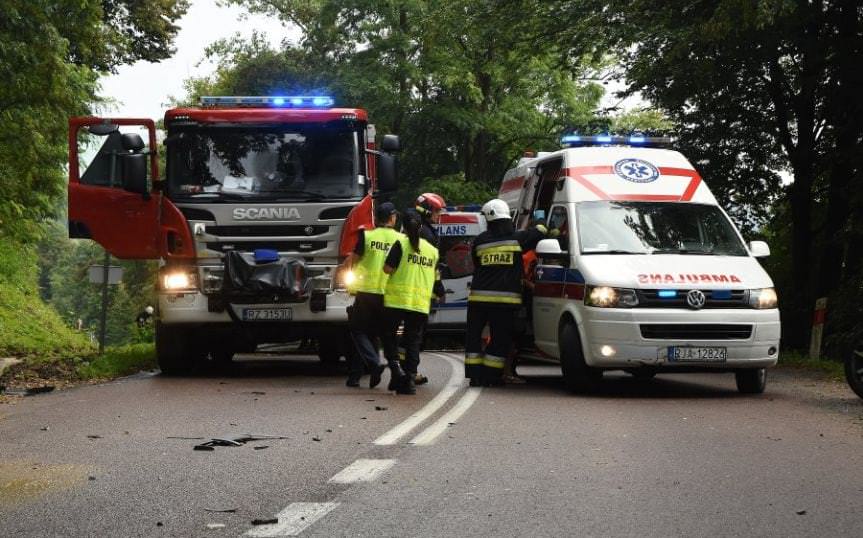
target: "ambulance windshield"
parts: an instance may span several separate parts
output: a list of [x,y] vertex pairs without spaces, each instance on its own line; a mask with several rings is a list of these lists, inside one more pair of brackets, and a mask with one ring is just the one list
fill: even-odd
[[364,185],[361,176],[357,131],[344,127],[333,128],[315,125],[269,127],[198,127],[183,129],[168,138],[168,179],[170,195],[196,201],[225,200],[277,200],[310,201],[318,199],[358,199],[364,195]]
[[597,201],[577,203],[577,226],[582,254],[674,254],[697,255],[746,256],[747,252],[733,226],[717,206],[687,203],[658,202]]

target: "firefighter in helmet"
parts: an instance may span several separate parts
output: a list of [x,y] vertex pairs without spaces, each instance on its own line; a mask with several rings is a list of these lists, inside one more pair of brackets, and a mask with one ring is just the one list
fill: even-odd
[[[472,386],[493,386],[502,384],[501,376],[512,345],[512,337],[516,315],[522,303],[522,247],[513,227],[508,206],[502,199],[492,199],[480,209],[488,224],[488,229],[475,238],[472,251],[475,269],[468,301],[465,353],[465,372]],[[491,339],[484,350],[482,344],[482,333],[485,325],[489,326]]]

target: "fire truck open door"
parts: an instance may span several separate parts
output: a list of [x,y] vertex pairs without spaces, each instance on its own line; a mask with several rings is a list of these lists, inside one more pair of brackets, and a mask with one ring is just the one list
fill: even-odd
[[[125,259],[190,258],[194,256],[194,245],[185,219],[176,206],[153,187],[158,181],[158,165],[155,123],[148,119],[131,119],[80,117],[70,119],[69,146],[69,159],[68,212],[70,238],[91,238],[116,257]],[[84,153],[95,153],[85,170],[81,174],[81,160]],[[122,134],[120,126],[138,128]],[[146,130],[146,140],[134,132]],[[83,144],[88,139],[91,145]]]

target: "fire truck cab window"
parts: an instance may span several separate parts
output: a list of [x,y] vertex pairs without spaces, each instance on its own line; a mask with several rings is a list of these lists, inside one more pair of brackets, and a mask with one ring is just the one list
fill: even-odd
[[257,200],[266,199],[293,200],[361,198],[364,194],[364,185],[359,181],[360,167],[358,132],[344,128],[339,129],[316,126],[293,126],[287,129],[267,128],[238,128],[218,127],[189,129],[168,139],[168,179],[171,196],[210,199],[223,195],[240,196]]

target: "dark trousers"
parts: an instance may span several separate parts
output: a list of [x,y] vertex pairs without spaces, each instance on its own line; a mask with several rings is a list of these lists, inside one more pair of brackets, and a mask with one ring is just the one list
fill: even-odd
[[349,374],[356,375],[363,375],[365,365],[372,368],[380,364],[377,341],[381,334],[381,321],[384,315],[383,295],[364,293],[360,292],[355,297],[354,304],[348,308],[349,324],[349,330],[357,352],[348,356],[348,364]]
[[385,332],[381,335],[385,356],[389,364],[402,360],[400,356],[397,333],[400,322],[405,322],[400,345],[404,348],[403,369],[409,375],[416,375],[420,359],[420,349],[424,331],[429,315],[413,311],[390,308],[385,308]]
[[[506,358],[511,350],[514,325],[517,308],[506,306],[484,304],[480,302],[468,302],[465,348],[465,377],[493,381],[499,380],[503,370]],[[489,325],[491,339],[488,345],[483,349],[482,335],[485,325]]]

